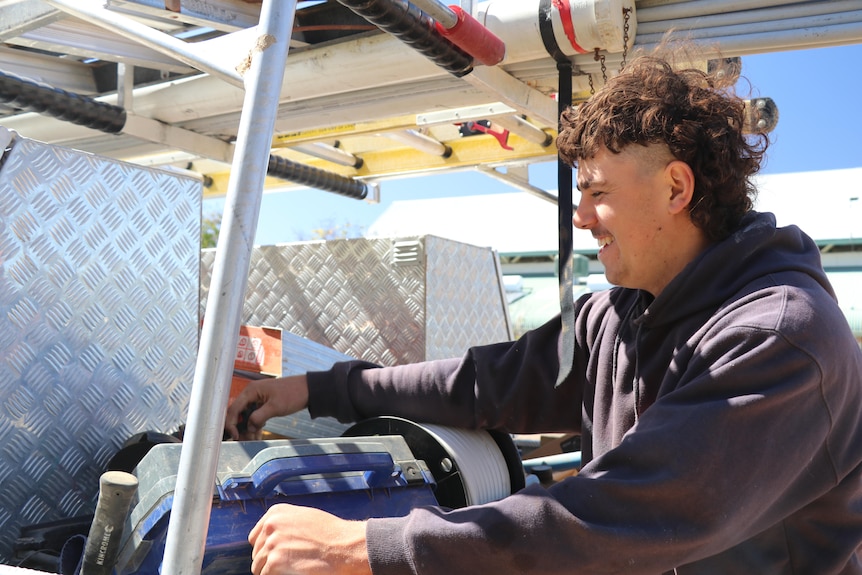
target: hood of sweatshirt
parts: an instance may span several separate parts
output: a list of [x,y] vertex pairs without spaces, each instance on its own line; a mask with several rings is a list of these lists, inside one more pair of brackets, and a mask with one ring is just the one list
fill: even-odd
[[638,321],[653,327],[695,314],[705,309],[713,309],[753,282],[768,280],[767,276],[791,272],[810,276],[834,298],[834,292],[823,270],[819,250],[814,241],[796,226],[776,227],[774,214],[751,212],[745,216],[739,229],[728,238],[712,245],[686,266],[647,307]]

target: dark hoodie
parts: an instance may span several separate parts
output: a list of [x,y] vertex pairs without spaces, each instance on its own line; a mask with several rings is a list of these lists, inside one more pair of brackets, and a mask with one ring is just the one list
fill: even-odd
[[577,302],[575,366],[571,375],[556,389],[560,317],[512,342],[471,348],[463,358],[378,369],[360,361],[335,365],[329,372],[309,373],[310,413],[351,421],[385,413],[450,426],[499,429],[514,433],[581,431],[585,465],[579,474],[548,488],[533,485],[498,502],[455,510],[416,508],[406,517],[371,519],[367,526],[368,549],[374,575],[415,573],[425,575],[538,573],[544,575],[583,573],[703,574],[814,575],[862,573],[862,466],[862,356],[824,274],[816,245],[796,227],[776,229],[773,215],[751,213],[738,233],[703,252],[654,299],[644,292],[618,288],[585,296]]

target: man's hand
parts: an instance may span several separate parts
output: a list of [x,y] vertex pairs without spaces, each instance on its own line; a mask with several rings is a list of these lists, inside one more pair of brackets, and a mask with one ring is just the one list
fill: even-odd
[[366,522],[344,520],[319,509],[287,504],[277,504],[270,508],[250,532],[249,541],[253,547],[251,572],[255,575],[372,575],[366,548]]
[[[228,407],[225,419],[225,429],[233,440],[260,439],[265,422],[272,417],[292,414],[306,407],[308,400],[308,387],[305,375],[297,375],[279,378],[254,380],[249,382],[245,388]],[[246,408],[253,404],[259,406],[249,415],[246,425],[246,430],[242,435],[237,427],[240,416]]]

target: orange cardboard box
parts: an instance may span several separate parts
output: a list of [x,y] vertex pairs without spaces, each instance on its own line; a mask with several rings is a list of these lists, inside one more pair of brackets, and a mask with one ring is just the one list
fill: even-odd
[[280,377],[282,373],[282,332],[281,328],[258,327],[242,325],[236,350],[234,366],[234,373],[229,397],[231,401],[244,389],[250,380],[268,377]]
[[240,334],[237,346],[234,366],[236,370],[247,371],[277,377],[282,375],[282,332],[281,328],[257,327],[242,325],[240,329]]

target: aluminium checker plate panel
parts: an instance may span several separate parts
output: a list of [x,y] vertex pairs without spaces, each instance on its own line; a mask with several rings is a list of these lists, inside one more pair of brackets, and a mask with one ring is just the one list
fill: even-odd
[[199,326],[199,244],[201,185],[197,179],[162,170],[141,167],[27,139],[0,128],[0,238],[0,485],[0,562],[7,563],[20,527],[92,513],[97,501],[99,478],[108,460],[131,435],[144,430],[174,431],[185,419],[193,378]]
[[[460,356],[471,346],[511,339],[504,289],[499,272],[499,259],[493,250],[433,236],[404,238],[362,238],[304,242],[255,247],[251,256],[249,278],[241,319],[244,324],[279,328],[351,357],[384,365],[393,365]],[[203,313],[215,256],[214,250],[203,250],[201,258],[202,297],[201,301]],[[285,345],[283,357],[285,367],[290,368],[291,350]]]

